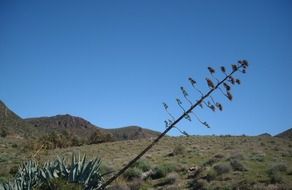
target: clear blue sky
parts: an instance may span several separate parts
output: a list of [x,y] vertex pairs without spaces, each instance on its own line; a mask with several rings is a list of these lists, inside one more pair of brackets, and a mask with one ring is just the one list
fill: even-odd
[[[196,122],[181,122],[180,128],[192,134],[243,134],[254,135],[266,132],[274,134],[292,127],[292,99],[292,1],[247,0],[213,1],[200,0],[188,1],[147,0],[143,1],[113,1],[109,0],[101,1],[13,1],[0,0],[0,98],[13,110],[22,117],[50,116],[67,113],[82,117],[101,127],[109,128],[136,125],[160,131],[164,129],[163,121],[169,117],[164,111],[161,103],[166,101],[175,116],[180,112],[174,98],[181,96],[179,88],[183,84],[196,100],[198,94],[190,89],[187,79],[190,75],[199,82],[202,90],[207,90],[204,79],[208,73],[206,67],[210,65],[217,67],[234,63],[240,59],[248,59],[251,65],[248,73],[240,77],[243,84],[233,89],[234,101],[230,103],[218,94],[216,95],[224,107],[224,112],[213,113],[208,110],[197,110],[200,117],[211,125],[212,129],[207,129]],[[176,135],[178,131],[174,130],[169,134]]]

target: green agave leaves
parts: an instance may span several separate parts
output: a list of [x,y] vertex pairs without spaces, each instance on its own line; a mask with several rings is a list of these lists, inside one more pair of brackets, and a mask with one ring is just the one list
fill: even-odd
[[0,184],[0,190],[31,190],[33,186],[35,186],[37,183],[39,179],[38,176],[39,173],[37,161],[31,160],[26,162],[25,162],[21,165],[20,166],[14,180],[10,182],[6,183]]
[[27,162],[20,166],[14,180],[7,183],[0,184],[0,190],[31,190],[35,187],[41,186],[43,184],[47,184],[49,188],[53,189],[51,182],[53,179],[60,178],[69,182],[83,185],[84,190],[93,190],[98,189],[103,181],[103,176],[100,170],[101,161],[98,157],[93,160],[86,161],[86,154],[81,159],[79,154],[78,159],[75,154],[72,153],[71,162],[68,166],[66,163],[66,159],[58,157],[55,161],[44,163],[43,167],[39,167],[36,161],[31,160]]

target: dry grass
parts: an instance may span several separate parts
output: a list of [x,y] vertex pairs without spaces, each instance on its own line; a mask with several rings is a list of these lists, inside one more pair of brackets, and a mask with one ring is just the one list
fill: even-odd
[[[268,171],[276,163],[284,165],[287,167],[286,171],[275,172],[281,179],[280,184],[274,184],[285,188],[292,187],[292,177],[291,173],[292,165],[292,152],[291,148],[292,142],[290,141],[272,137],[229,137],[225,136],[219,137],[212,136],[204,137],[195,136],[193,137],[166,137],[162,141],[143,157],[150,165],[152,169],[158,166],[165,164],[174,165],[175,169],[176,177],[172,184],[165,183],[167,187],[169,185],[179,187],[183,189],[191,188],[198,184],[203,184],[205,188],[231,188],[235,186],[249,188],[261,187],[266,188],[272,183],[271,176]],[[73,147],[46,151],[42,150],[35,158],[41,162],[54,160],[57,155],[67,157],[71,156],[72,152],[88,155],[89,159],[98,155],[102,160],[104,165],[112,169],[116,170],[120,168],[150,143],[150,140],[144,139],[142,140],[134,140],[106,143],[94,145],[87,145],[79,147]],[[19,140],[17,147],[11,145],[16,143],[5,139],[0,139],[0,174],[3,178],[11,176],[9,172],[12,167],[29,158],[33,153],[23,149]],[[212,180],[205,180],[208,171],[212,173],[213,167],[219,164],[230,168],[230,171],[223,173],[219,175],[215,173]],[[158,179],[160,181],[148,179],[142,182],[141,188],[151,189],[166,180]],[[197,177],[188,178],[189,173],[188,168],[199,166],[203,168],[202,172],[197,175]],[[235,163],[240,163],[245,169],[241,171],[233,168]],[[184,151],[177,151],[177,146],[184,147]],[[176,154],[172,154],[175,150]]]

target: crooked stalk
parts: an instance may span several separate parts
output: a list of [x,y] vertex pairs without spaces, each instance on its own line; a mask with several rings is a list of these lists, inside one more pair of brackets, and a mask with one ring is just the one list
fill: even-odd
[[212,88],[204,95],[202,93],[202,96],[195,104],[191,105],[189,109],[183,112],[183,114],[179,116],[176,120],[171,123],[171,125],[166,128],[157,138],[142,151],[134,158],[130,161],[121,169],[113,176],[110,178],[98,188],[98,190],[102,190],[110,184],[122,174],[129,168],[138,160],[148,151],[156,144],[160,141],[160,139],[166,135],[172,128],[174,128],[177,123],[178,123],[192,112],[192,110],[198,106],[217,89],[219,88],[221,90],[219,87],[235,73],[235,72],[240,71],[240,68],[245,68],[245,65],[241,64],[228,75],[226,73],[226,77],[219,82]]

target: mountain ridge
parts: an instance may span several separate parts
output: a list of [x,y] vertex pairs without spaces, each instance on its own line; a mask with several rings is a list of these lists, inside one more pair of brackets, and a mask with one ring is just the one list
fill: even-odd
[[137,126],[131,126],[109,129],[104,128],[97,126],[93,124],[87,120],[78,116],[74,116],[69,114],[60,114],[53,116],[47,116],[26,118],[22,118],[15,113],[6,106],[4,102],[0,100],[0,129],[6,131],[7,135],[14,136],[16,135],[25,137],[30,138],[35,136],[40,137],[46,135],[50,133],[61,133],[59,134],[67,133],[72,136],[72,135],[77,137],[81,139],[90,139],[96,142],[101,142],[105,140],[95,139],[98,138],[106,139],[106,141],[131,140],[142,138],[147,138],[156,136],[161,133],[154,131]]

